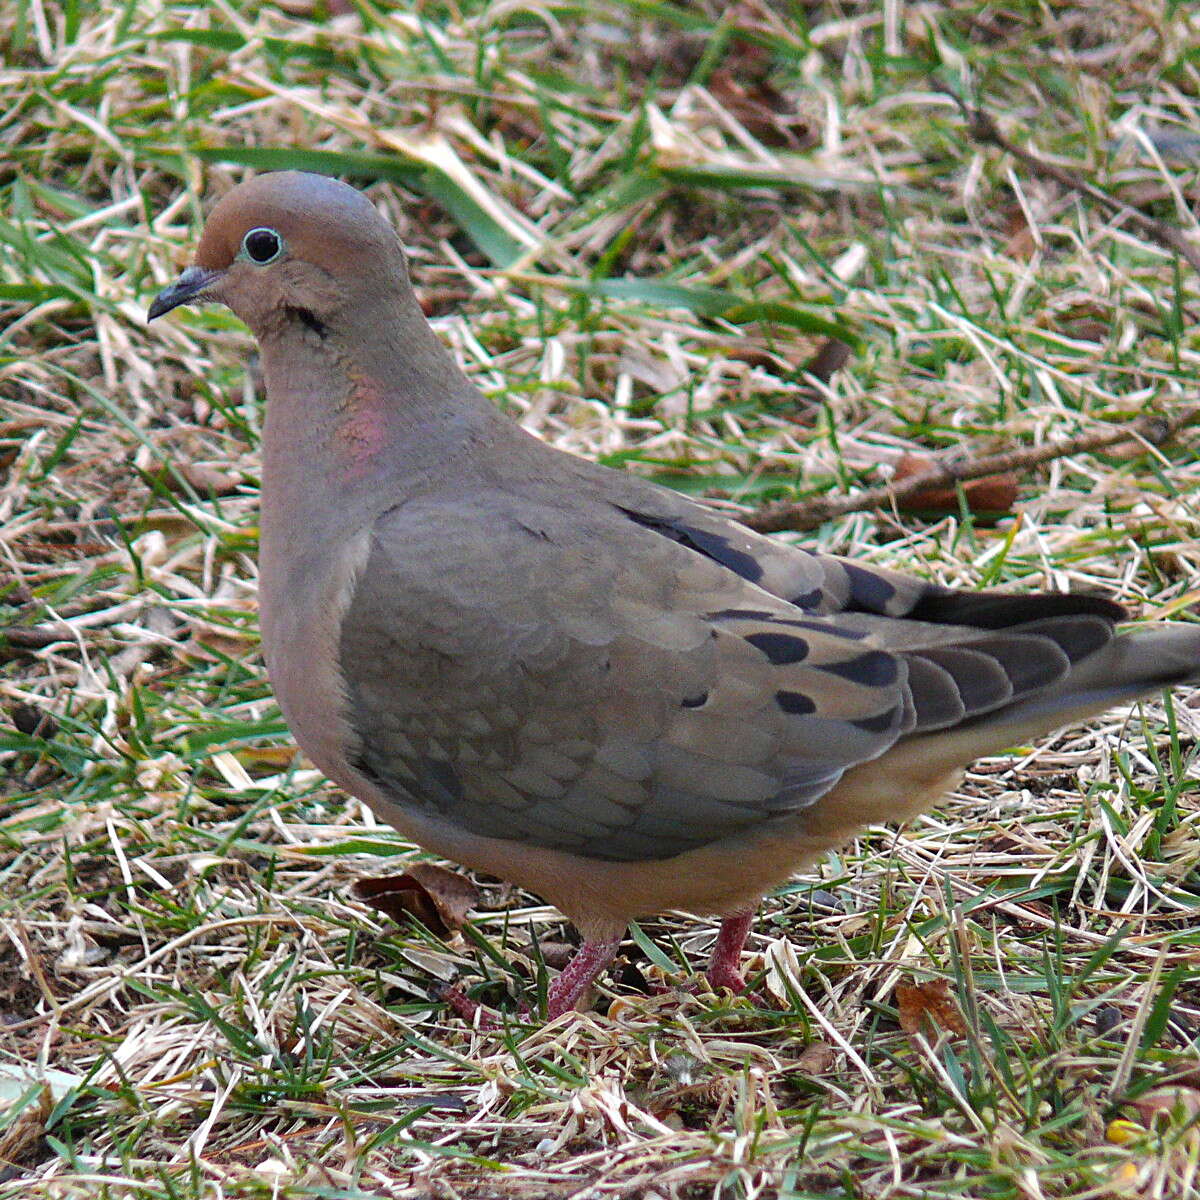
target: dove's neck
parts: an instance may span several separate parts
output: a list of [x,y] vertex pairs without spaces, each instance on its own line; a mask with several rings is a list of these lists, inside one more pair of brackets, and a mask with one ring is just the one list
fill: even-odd
[[367,332],[341,337],[336,330],[316,331],[292,322],[278,336],[261,339],[267,401],[263,443],[262,530],[264,550],[281,549],[286,543],[294,553],[302,541],[315,546],[359,530],[379,513],[467,468],[481,445],[494,444],[511,426],[472,387],[414,306],[414,312],[388,315],[376,312],[346,326]]
[[319,480],[340,495],[385,487],[401,489],[441,470],[444,455],[453,453],[480,421],[490,425],[499,416],[470,385],[424,319],[383,321],[377,318],[356,323],[364,332],[351,339],[292,325],[284,336],[264,341],[261,351],[268,399],[264,433],[264,468],[267,484],[310,487]]

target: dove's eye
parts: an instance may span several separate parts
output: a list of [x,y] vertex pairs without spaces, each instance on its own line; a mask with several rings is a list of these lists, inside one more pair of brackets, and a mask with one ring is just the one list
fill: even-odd
[[247,257],[257,264],[264,265],[273,261],[281,254],[283,247],[282,239],[276,231],[269,228],[262,227],[249,230],[243,240],[242,247]]

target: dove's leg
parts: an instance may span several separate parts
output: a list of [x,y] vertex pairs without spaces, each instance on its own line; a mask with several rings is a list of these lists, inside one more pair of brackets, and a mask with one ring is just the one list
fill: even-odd
[[621,941],[619,937],[608,940],[585,941],[575,954],[550,985],[547,998],[547,1019],[552,1020],[575,1008],[576,1004],[615,957]]
[[753,923],[755,913],[753,909],[726,916],[722,921],[706,974],[708,981],[714,989],[727,988],[736,993],[745,991],[746,983],[739,969],[741,953]]
[[[574,1009],[580,999],[614,958],[620,944],[620,937],[609,940],[585,941],[550,985],[547,997],[547,1020],[552,1020]],[[452,1010],[469,1022],[474,1022],[478,1016],[480,1028],[490,1030],[502,1028],[499,1016],[468,997],[460,985],[455,985],[446,989],[442,997]],[[521,1015],[527,1017],[529,1010],[522,1004]]]

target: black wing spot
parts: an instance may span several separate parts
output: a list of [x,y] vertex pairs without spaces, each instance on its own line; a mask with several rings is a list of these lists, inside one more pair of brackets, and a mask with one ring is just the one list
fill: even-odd
[[733,548],[726,537],[690,527],[679,527],[685,535],[686,543],[752,583],[758,582],[764,574],[761,564],[750,554]]
[[709,693],[705,691],[694,697],[684,698],[680,703],[681,708],[697,708],[703,706],[707,701],[709,697]]
[[902,716],[902,709],[893,708],[871,717],[857,719],[850,722],[855,727],[867,733],[875,734],[885,732],[892,728],[896,722],[898,711]]
[[782,690],[775,692],[775,699],[777,704],[782,711],[795,715],[807,715],[816,711],[816,704],[811,698],[800,692]]
[[746,635],[745,640],[765,654],[772,664],[780,665],[800,662],[806,658],[809,652],[808,644],[803,638],[788,634],[771,632],[762,632]]
[[898,661],[891,655],[881,650],[870,650],[853,658],[819,665],[821,670],[852,682],[871,687],[889,687],[895,683],[899,673]]
[[810,610],[819,608],[824,598],[824,594],[819,587],[790,598],[788,602],[803,610]]
[[753,555],[731,546],[728,537],[687,525],[681,522],[655,518],[618,506],[619,510],[636,523],[654,531],[707,557],[752,583],[757,583],[763,576],[763,568]]
[[731,608],[709,612],[705,615],[712,621],[741,620],[769,621],[772,625],[786,627],[790,629],[803,629],[847,640],[858,641],[865,639],[868,635],[862,631],[846,629],[838,626],[831,620],[792,618],[783,617],[776,611]]
[[545,530],[537,528],[527,524],[520,519],[514,518],[514,524],[525,533],[539,540],[546,541],[551,541],[550,536]]
[[850,562],[840,563],[848,576],[851,588],[852,608],[863,611],[885,614],[889,603],[897,596],[895,587],[881,576]]

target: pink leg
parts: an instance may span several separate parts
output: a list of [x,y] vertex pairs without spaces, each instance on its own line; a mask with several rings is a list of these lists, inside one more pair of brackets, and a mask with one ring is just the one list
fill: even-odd
[[479,1028],[483,1030],[493,1030],[501,1028],[500,1020],[495,1013],[467,996],[461,985],[455,984],[442,991],[442,998],[452,1010],[470,1024],[475,1022],[476,1014],[480,1014],[479,1019]]
[[747,985],[739,970],[740,956],[753,923],[755,911],[749,910],[725,917],[721,924],[706,976],[713,989],[727,988],[736,993],[744,992]]
[[614,958],[620,945],[620,938],[602,941],[585,941],[550,986],[547,998],[547,1019],[551,1021],[574,1008],[580,999]]
[[[619,937],[608,941],[585,941],[550,986],[547,999],[547,1019],[552,1020],[573,1009],[583,995],[614,958],[621,942]],[[471,1024],[479,1013],[479,1028],[493,1031],[502,1027],[497,1015],[468,997],[460,985],[456,984],[445,989],[441,996],[452,1010]],[[520,1011],[523,1016],[528,1016],[528,1009],[522,1004]]]

